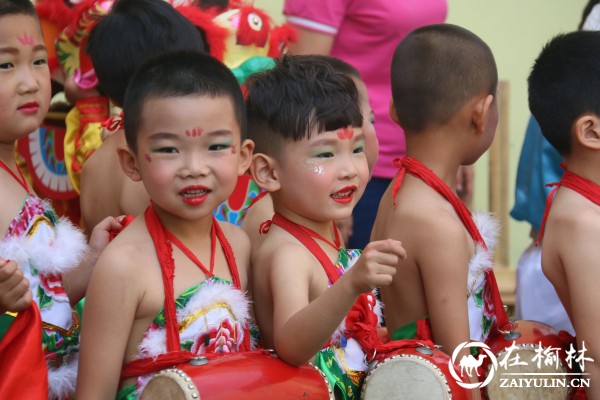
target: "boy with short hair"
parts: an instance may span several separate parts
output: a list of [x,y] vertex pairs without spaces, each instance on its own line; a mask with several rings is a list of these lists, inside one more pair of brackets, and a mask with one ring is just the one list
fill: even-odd
[[578,31],[557,36],[544,47],[535,62],[528,80],[530,110],[540,126],[544,136],[563,157],[565,172],[557,186],[551,193],[541,228],[542,242],[542,266],[544,273],[553,284],[567,312],[576,332],[578,350],[577,357],[584,356],[585,373],[590,373],[591,382],[586,394],[591,398],[600,398],[600,370],[597,363],[600,359],[598,333],[600,329],[600,316],[597,306],[600,302],[600,294],[595,277],[600,254],[597,239],[600,229],[600,177],[598,173],[600,165],[600,101],[598,94],[600,87],[600,58],[597,53],[600,43],[600,31]]
[[[100,90],[118,107],[122,106],[127,85],[136,69],[146,61],[165,52],[181,50],[204,51],[205,44],[197,28],[167,2],[163,0],[121,0],[115,2],[110,12],[95,25],[90,34],[87,44],[86,51],[90,54],[99,83]],[[103,133],[106,137],[101,145],[84,164],[81,176],[80,201],[83,224],[87,230],[106,216],[127,214],[138,215],[147,207],[149,198],[141,183],[132,182],[120,169],[117,153],[117,147],[126,145],[124,133],[121,125],[114,123],[115,127],[108,126]]]
[[485,270],[491,267],[494,224],[490,218],[480,218],[478,223],[484,243],[479,238],[469,212],[453,190],[459,166],[472,164],[487,150],[493,139],[498,119],[496,95],[498,77],[494,58],[488,46],[476,35],[458,26],[443,24],[426,26],[413,31],[398,45],[392,61],[392,84],[393,102],[390,107],[391,116],[404,129],[407,143],[407,157],[397,160],[400,171],[385,193],[380,205],[371,238],[375,240],[390,238],[401,240],[409,256],[400,262],[397,275],[391,285],[381,289],[388,331],[392,340],[429,336],[449,354],[461,343],[471,340],[485,341],[492,324]]
[[128,148],[119,148],[119,156],[123,170],[131,180],[142,181],[152,201],[145,214],[136,218],[106,249],[98,261],[97,272],[93,274],[86,297],[77,398],[113,398],[120,388],[119,398],[135,398],[146,374],[167,367],[160,363],[163,356],[182,352],[201,353],[249,350],[248,324],[250,320],[249,304],[243,293],[246,289],[250,246],[247,236],[237,227],[214,219],[212,212],[234,189],[238,176],[245,172],[251,160],[253,142],[243,139],[246,128],[244,101],[237,81],[228,68],[208,55],[192,52],[179,52],[164,55],[150,61],[138,70],[129,84],[124,102],[124,123]]
[[406,257],[400,242],[389,240],[372,243],[363,251],[341,249],[334,221],[350,216],[354,205],[364,190],[369,174],[364,148],[364,137],[356,87],[349,77],[335,72],[326,61],[311,56],[284,56],[273,69],[249,77],[247,99],[249,130],[258,148],[251,165],[252,175],[259,186],[271,193],[275,214],[271,222],[260,226],[265,238],[252,248],[254,310],[265,346],[274,348],[282,359],[297,366],[314,358],[315,365],[323,371],[341,398],[354,398],[367,368],[367,360],[372,353],[357,336],[365,330],[375,335],[378,321],[376,298],[372,290],[391,281],[399,258]]

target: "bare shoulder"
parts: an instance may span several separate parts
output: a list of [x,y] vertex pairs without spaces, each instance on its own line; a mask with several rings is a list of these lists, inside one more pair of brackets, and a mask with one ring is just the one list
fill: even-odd
[[559,256],[563,263],[567,273],[572,272],[580,274],[598,274],[596,265],[599,257],[600,259],[600,246],[597,245],[597,239],[600,234],[600,209],[596,206],[589,205],[585,207],[578,207],[577,212],[570,211],[568,214],[565,212],[558,215],[553,226],[554,232],[548,232],[550,237],[557,240],[553,240],[559,248]]

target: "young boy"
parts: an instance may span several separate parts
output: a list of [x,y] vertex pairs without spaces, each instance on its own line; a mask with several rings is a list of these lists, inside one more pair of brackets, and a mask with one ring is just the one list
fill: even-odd
[[[313,56],[284,56],[273,69],[251,76],[248,83],[248,108],[249,130],[258,148],[251,165],[252,174],[259,186],[271,194],[275,212],[271,224],[262,224],[261,231],[268,234],[252,251],[254,301],[256,317],[265,346],[274,348],[282,359],[291,364],[299,365],[310,360],[327,375],[339,397],[354,398],[367,367],[366,360],[373,352],[361,347],[362,341],[356,339],[359,323],[365,324],[371,333],[376,332],[378,319],[375,296],[371,291],[378,286],[389,284],[399,258],[406,256],[400,242],[388,240],[370,244],[361,256],[359,251],[341,249],[333,222],[348,217],[365,187],[369,174],[364,148],[364,137],[356,87],[349,77],[335,72],[325,61]],[[352,318],[346,317],[352,309]]]
[[[370,174],[378,156],[378,141],[376,135],[374,124],[374,115],[370,105],[369,98],[366,86],[362,80],[359,72],[351,65],[335,57],[320,55],[314,55],[316,59],[322,60],[331,66],[335,72],[345,75],[352,79],[357,88],[359,104],[363,120],[361,129],[365,139],[365,153]],[[266,220],[270,219],[273,214],[273,205],[270,196],[262,196],[259,200],[255,202],[247,209],[241,226],[248,235],[253,245],[264,238],[259,235],[259,225]],[[336,225],[340,231],[340,235],[346,244],[354,226],[351,216],[343,220],[336,221]]]
[[559,189],[550,193],[552,208],[546,210],[547,220],[542,222],[542,266],[544,273],[553,284],[575,328],[578,349],[577,358],[583,357],[584,372],[590,374],[591,384],[587,390],[588,398],[600,398],[600,341],[597,336],[600,331],[600,315],[598,311],[600,295],[595,277],[597,273],[597,264],[600,254],[597,239],[600,229],[600,177],[598,173],[600,165],[600,100],[597,95],[600,88],[600,60],[596,51],[600,45],[600,31],[579,31],[558,36],[546,45],[535,62],[528,80],[530,110],[540,125],[543,135],[563,157],[565,164],[565,173],[557,185]]
[[487,149],[493,140],[498,118],[496,97],[497,69],[491,50],[479,37],[461,27],[450,25],[432,25],[414,30],[397,47],[392,64],[392,83],[393,103],[389,106],[392,117],[406,131],[407,157],[399,161],[402,170],[388,188],[381,202],[372,234],[372,240],[392,238],[402,241],[409,256],[398,265],[398,273],[391,285],[381,289],[388,332],[392,339],[405,339],[432,335],[434,342],[443,346],[444,351],[450,355],[461,342],[486,339],[491,323],[487,301],[484,270],[490,267],[490,254],[483,250],[486,244],[489,252],[494,243],[489,233],[491,222],[478,226],[485,241],[483,246],[472,238],[475,232],[468,232],[461,217],[472,218],[453,190],[459,165],[472,165]]
[[[247,236],[239,228],[227,223],[217,223],[211,212],[232,193],[239,175],[248,169],[254,143],[243,139],[246,127],[244,101],[237,81],[227,67],[209,56],[192,52],[177,52],[160,56],[139,69],[129,83],[123,106],[127,148],[118,148],[122,169],[133,181],[142,182],[152,201],[145,214],[138,217],[108,246],[100,258],[86,297],[77,398],[113,398],[120,388],[119,398],[135,398],[136,383],[132,376],[144,374],[121,371],[128,362],[142,358],[137,364],[152,364],[162,354],[186,350],[196,353],[245,350],[250,346],[247,328],[250,316],[245,295],[250,246]],[[227,329],[232,340],[223,340]]]
[[[0,348],[7,349],[5,333],[11,337],[23,314],[4,314],[5,311],[27,311],[32,299],[44,323],[37,326],[38,339],[33,345],[42,347],[47,367],[49,388],[43,396],[52,399],[62,399],[74,394],[79,338],[79,323],[71,307],[83,297],[95,259],[108,241],[108,228],[121,226],[114,218],[106,220],[93,233],[88,246],[82,233],[66,220],[59,220],[51,206],[32,192],[15,162],[15,142],[38,128],[46,114],[50,101],[50,75],[47,62],[47,51],[43,41],[39,21],[32,3],[28,0],[3,0],[0,4],[0,202],[0,292],[0,330],[2,337]],[[23,370],[24,366],[2,353],[0,357],[3,375],[0,394],[4,398],[15,398],[2,390],[16,382],[29,387],[25,379],[37,380],[32,371]],[[19,351],[32,351],[13,344],[8,350],[13,355]],[[30,392],[23,392],[23,398],[29,398]],[[23,336],[33,332],[25,330]]]
[[[167,51],[186,50],[203,51],[205,46],[198,29],[189,21],[164,0],[121,0],[115,3],[110,13],[101,19],[91,31],[87,46],[102,92],[118,107],[122,106],[126,87],[136,69],[146,61]],[[85,227],[92,227],[106,216],[127,214],[138,215],[148,206],[149,198],[141,183],[131,182],[120,169],[117,153],[117,147],[125,145],[125,136],[122,129],[117,129],[108,135],[102,144],[85,163],[82,171],[80,199],[83,223]]]

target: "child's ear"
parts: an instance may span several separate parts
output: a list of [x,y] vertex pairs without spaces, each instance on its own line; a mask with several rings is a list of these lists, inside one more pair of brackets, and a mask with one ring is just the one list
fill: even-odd
[[600,117],[592,113],[588,113],[583,115],[576,119],[573,125],[575,139],[583,146],[595,150],[600,150]]
[[123,171],[129,178],[135,182],[141,181],[141,177],[137,163],[137,157],[131,150],[128,146],[118,146],[117,151],[121,167]]
[[400,125],[400,123],[395,106],[393,99],[390,100],[389,109],[389,114],[391,118],[396,124]]
[[238,171],[238,175],[240,176],[246,173],[252,161],[252,156],[255,145],[253,141],[249,139],[245,139],[241,144],[240,149],[240,158]]
[[489,118],[492,105],[495,99],[494,95],[489,94],[484,97],[477,99],[472,114],[472,123],[476,130],[476,132],[480,134],[485,132],[487,122]]
[[263,153],[257,153],[252,156],[252,161],[250,165],[250,170],[253,178],[260,187],[270,192],[276,192],[280,187],[280,181],[279,183],[276,167],[277,161]]

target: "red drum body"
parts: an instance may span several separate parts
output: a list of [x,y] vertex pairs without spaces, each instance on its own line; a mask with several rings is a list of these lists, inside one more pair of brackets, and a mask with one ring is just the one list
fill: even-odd
[[[498,370],[494,372],[494,377],[484,389],[488,399],[493,400],[518,399],[563,400],[571,398],[574,391],[567,387],[570,376],[565,374],[572,372],[565,361],[568,344],[565,339],[561,338],[557,330],[546,324],[534,321],[514,321],[514,329],[509,332],[501,332],[496,329],[489,336],[487,343],[498,361]],[[512,382],[522,379],[530,379],[529,387],[515,384],[511,387]],[[482,366],[487,377],[490,371],[491,365],[487,359]],[[563,377],[566,384],[564,388],[561,383],[557,385],[557,381],[563,381]]]
[[174,368],[164,370],[153,376],[141,394],[141,400],[206,400],[217,399],[221,400],[246,399],[303,399],[334,400],[333,391],[326,378],[320,371],[311,365],[296,367],[287,364],[275,355],[276,354],[236,354],[210,359],[199,357]]
[[450,357],[440,349],[425,346],[414,348],[405,348],[391,352],[385,359],[370,369],[363,383],[362,400],[431,400],[436,399],[471,400],[471,392],[459,386],[449,371],[449,365]]

